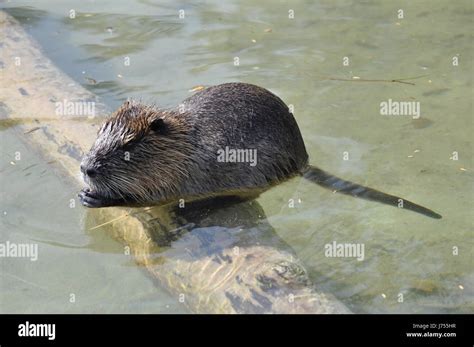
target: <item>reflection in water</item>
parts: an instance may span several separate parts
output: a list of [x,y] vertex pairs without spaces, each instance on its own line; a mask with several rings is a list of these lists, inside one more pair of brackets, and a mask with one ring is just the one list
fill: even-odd
[[[137,209],[132,214],[147,223],[145,229],[139,234],[136,229],[113,228],[104,228],[116,238],[122,240],[131,250],[137,262],[145,266],[159,284],[178,297],[194,312],[281,313],[346,313],[350,312],[330,294],[324,294],[315,290],[303,266],[296,260],[296,256],[289,246],[281,240],[266,220],[265,212],[256,201],[239,201],[229,198],[215,198],[217,199],[187,203],[184,208],[171,205],[149,209]],[[94,226],[100,223],[100,210],[90,210],[88,224]],[[90,235],[94,238],[98,231],[94,230]],[[127,223],[122,220],[117,223]]]

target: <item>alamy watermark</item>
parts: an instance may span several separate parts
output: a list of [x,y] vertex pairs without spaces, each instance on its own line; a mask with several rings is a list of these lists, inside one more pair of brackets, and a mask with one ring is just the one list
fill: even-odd
[[253,167],[257,165],[257,149],[237,149],[226,146],[224,149],[219,149],[217,152],[217,162],[238,163],[249,163],[249,165]]
[[389,99],[380,103],[380,114],[388,116],[412,116],[413,119],[419,119],[421,115],[421,111],[420,102],[416,101],[396,101]]
[[84,116],[95,117],[95,102],[91,101],[72,101],[65,99],[60,102],[55,102],[55,109],[56,115],[69,116]]
[[4,242],[6,243],[0,243],[0,258],[5,257],[9,257],[13,258],[17,257],[22,258],[30,258],[30,261],[36,261],[38,258],[38,244],[14,243],[8,241]]
[[363,261],[365,257],[365,244],[361,243],[338,243],[334,241],[325,245],[325,257],[355,258],[359,261]]
[[30,323],[28,320],[24,323],[18,325],[18,337],[45,337],[49,340],[55,340],[55,323],[43,323],[45,324],[37,323]]

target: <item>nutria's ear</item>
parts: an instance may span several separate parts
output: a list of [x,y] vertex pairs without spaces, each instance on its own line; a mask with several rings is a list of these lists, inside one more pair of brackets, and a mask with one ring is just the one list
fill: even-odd
[[157,133],[163,134],[165,131],[166,125],[163,119],[161,118],[156,118],[149,125],[151,130]]

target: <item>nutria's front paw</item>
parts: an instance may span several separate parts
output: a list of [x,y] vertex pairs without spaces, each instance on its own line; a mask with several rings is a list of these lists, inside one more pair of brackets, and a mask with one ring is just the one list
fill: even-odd
[[92,191],[88,188],[83,188],[78,194],[78,196],[83,206],[85,206],[91,208],[96,208],[112,206],[121,204],[120,203],[120,201],[112,199],[105,198],[98,195],[94,192]]

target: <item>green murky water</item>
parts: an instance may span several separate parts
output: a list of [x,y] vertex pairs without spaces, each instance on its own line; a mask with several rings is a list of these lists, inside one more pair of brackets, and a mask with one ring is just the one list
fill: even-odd
[[[129,96],[169,107],[180,102],[194,86],[240,81],[261,85],[277,93],[287,104],[292,104],[313,164],[338,175],[417,202],[444,215],[439,221],[374,203],[334,194],[296,178],[269,191],[258,199],[280,237],[293,247],[319,287],[332,293],[355,312],[374,313],[435,313],[474,312],[473,221],[473,154],[472,19],[474,14],[472,1],[296,1],[287,3],[270,1],[194,1],[192,6],[181,1],[137,1],[15,1],[2,3],[36,38],[59,67],[114,108]],[[124,262],[121,244],[100,234],[83,231],[84,210],[64,208],[73,192],[7,130],[2,128],[1,164],[1,241],[39,242],[42,255],[35,263],[1,258],[0,312],[186,312],[177,300],[156,286],[132,261]],[[325,257],[325,245],[334,241],[365,244],[365,260]],[[390,100],[419,102],[422,117],[416,120],[409,116],[381,116],[379,103]],[[328,78],[393,80],[418,76],[412,83],[339,81]],[[20,170],[10,163],[19,149],[29,160]],[[76,10],[76,19],[69,19],[69,10]],[[289,205],[290,198],[297,202],[292,209]],[[70,303],[70,294],[75,294],[76,302]],[[177,16],[182,8],[185,18]]]

